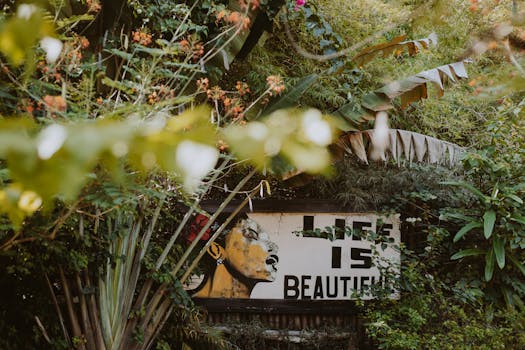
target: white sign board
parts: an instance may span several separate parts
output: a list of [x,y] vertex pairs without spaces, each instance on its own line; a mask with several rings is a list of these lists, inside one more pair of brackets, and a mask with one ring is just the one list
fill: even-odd
[[[235,298],[297,300],[350,300],[355,291],[363,291],[368,286],[383,282],[376,261],[373,257],[373,250],[377,251],[382,261],[385,259],[396,266],[400,265],[400,252],[394,248],[400,244],[400,225],[399,214],[387,216],[371,213],[294,213],[248,213],[243,225],[238,225],[228,233],[222,247],[217,247],[217,268],[212,276],[207,278],[207,284],[202,284],[195,296],[207,298]],[[367,240],[352,232],[373,232],[389,241],[387,245]]]

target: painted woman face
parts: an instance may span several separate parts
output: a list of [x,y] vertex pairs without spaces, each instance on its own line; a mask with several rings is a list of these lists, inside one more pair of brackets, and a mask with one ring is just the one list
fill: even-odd
[[250,219],[244,219],[239,221],[235,227],[226,235],[225,244],[226,256],[229,264],[245,277],[261,281],[275,281],[276,275],[278,258],[276,254],[278,249],[277,245],[269,240],[268,234],[262,231],[261,227],[254,221]]

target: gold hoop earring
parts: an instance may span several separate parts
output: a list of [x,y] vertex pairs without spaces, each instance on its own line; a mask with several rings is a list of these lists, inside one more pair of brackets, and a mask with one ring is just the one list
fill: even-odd
[[217,243],[216,242],[212,242],[210,246],[207,248],[207,252],[212,258],[216,260],[217,265],[220,265],[224,263],[225,253],[225,252],[224,248]]

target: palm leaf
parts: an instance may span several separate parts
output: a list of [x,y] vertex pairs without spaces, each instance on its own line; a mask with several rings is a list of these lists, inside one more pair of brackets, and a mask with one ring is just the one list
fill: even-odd
[[[455,144],[437,139],[426,135],[399,129],[390,129],[387,148],[385,153],[381,155],[381,159],[385,161],[391,159],[395,161],[400,165],[403,161],[424,163],[439,164],[450,166],[454,166],[458,164],[465,149]],[[371,159],[370,155],[372,150],[371,138],[373,134],[373,130],[366,130],[359,132],[347,133],[340,137],[339,144],[348,154],[353,154],[358,157],[361,161],[368,164]]]
[[406,36],[405,35],[397,37],[388,42],[368,47],[357,54],[353,59],[357,66],[361,66],[369,62],[377,56],[380,55],[385,56],[390,54],[399,55],[406,50],[408,51],[409,55],[413,56],[423,49],[429,48],[430,45],[437,46],[437,36],[435,33],[431,33],[427,38],[405,41]]
[[[432,69],[421,72],[417,74],[401,80],[395,81],[386,85],[372,93],[392,101],[394,98],[401,97],[401,108],[405,108],[411,103],[427,97],[427,87],[428,83],[432,83],[437,87],[439,96],[442,96],[444,92],[444,86],[447,81],[455,82],[460,79],[469,78],[467,73],[463,61],[445,65]],[[368,103],[367,108],[376,111],[384,110],[384,106],[380,104],[377,106]]]
[[404,79],[392,82],[375,91],[363,96],[360,107],[355,110],[354,104],[350,103],[344,105],[333,113],[349,121],[360,122],[374,116],[376,112],[389,110],[394,108],[393,104],[393,100],[399,97],[401,100],[401,108],[405,108],[412,103],[428,97],[428,84],[431,83],[437,87],[438,92],[438,96],[442,96],[444,92],[444,87],[447,81],[454,82],[460,79],[469,78],[463,61],[445,65],[432,69],[424,71]]

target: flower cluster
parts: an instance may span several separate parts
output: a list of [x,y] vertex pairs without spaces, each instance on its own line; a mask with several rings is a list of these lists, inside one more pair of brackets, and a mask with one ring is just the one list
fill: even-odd
[[132,40],[137,43],[141,45],[146,46],[150,45],[152,42],[152,35],[148,33],[138,30],[132,32]]
[[202,43],[198,42],[194,43],[190,43],[189,39],[184,39],[179,42],[179,44],[180,50],[186,54],[187,55],[191,55],[193,60],[196,61],[202,56],[204,55],[204,47]]
[[162,84],[160,86],[156,87],[155,86],[156,91],[154,91],[148,95],[148,103],[152,105],[157,102],[161,100],[163,100],[176,97],[175,96],[175,92],[173,89],[169,89],[169,88]]
[[56,96],[46,95],[43,99],[44,102],[48,111],[52,113],[59,112],[65,112],[67,108],[67,104],[65,100],[62,96]]
[[99,13],[102,8],[102,6],[99,0],[86,0],[86,3],[88,8],[88,12]]
[[236,85],[236,89],[240,96],[243,96],[249,93],[250,93],[250,89],[247,83],[239,81],[237,81]]
[[295,10],[298,11],[300,7],[304,6],[306,4],[306,0],[296,0],[295,6]]
[[206,77],[201,79],[197,80],[197,88],[199,92],[205,92],[208,99],[212,102],[216,109],[216,114],[223,114],[223,117],[230,117],[236,120],[240,120],[244,117],[244,113],[246,109],[246,104],[249,100],[251,91],[247,83],[239,81],[238,80],[235,86],[235,91],[226,91],[218,86],[209,87],[209,81]]
[[285,89],[285,86],[282,78],[278,75],[267,76],[267,83],[268,87],[270,96],[276,95],[280,95]]
[[223,9],[215,13],[216,19],[216,23],[223,21],[229,24],[231,24],[243,30],[249,29],[250,23],[250,18],[243,14],[237,11],[230,11]]

